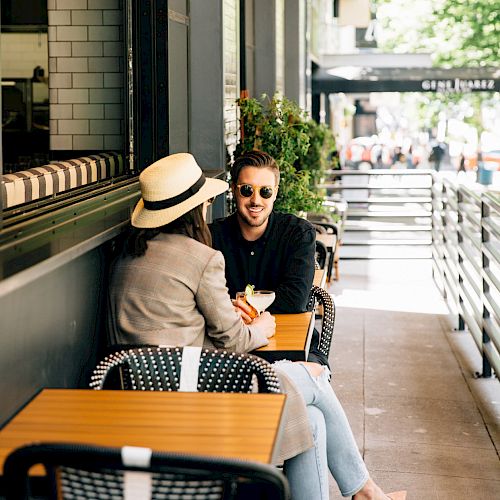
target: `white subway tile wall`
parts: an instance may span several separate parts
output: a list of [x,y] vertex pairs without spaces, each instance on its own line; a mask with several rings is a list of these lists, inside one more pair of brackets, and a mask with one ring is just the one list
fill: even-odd
[[50,74],[49,83],[49,88],[72,88],[72,73],[56,73],[51,75]]
[[103,86],[104,77],[103,73],[88,73],[84,74],[73,74],[73,80],[72,84],[73,88],[102,88]]
[[[73,117],[77,119],[85,118],[92,119],[101,119],[105,118],[104,109],[104,104],[74,104],[73,107]],[[121,113],[121,106],[120,111]]]
[[123,55],[124,51],[122,2],[118,0],[48,0],[49,18],[48,40],[49,66],[50,129],[51,133],[50,146],[52,150],[124,150],[124,92]]
[[61,119],[67,119],[73,117],[73,106],[70,104],[55,104],[51,105],[50,112],[50,118],[54,120]]
[[103,135],[97,135],[93,136],[89,135],[73,135],[73,150],[104,150],[104,144]]
[[72,54],[72,46],[71,42],[49,42],[49,52],[53,58],[60,57],[70,57]]
[[73,120],[58,120],[58,128],[60,133],[63,134],[73,135],[80,134],[89,134],[89,120],[77,120],[71,119]]

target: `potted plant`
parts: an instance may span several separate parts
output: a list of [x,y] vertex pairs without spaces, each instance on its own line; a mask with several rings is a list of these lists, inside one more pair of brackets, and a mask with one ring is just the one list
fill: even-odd
[[336,159],[336,145],[333,133],[329,127],[324,124],[320,124],[310,118],[306,123],[307,125],[307,133],[309,137],[309,147],[304,155],[296,160],[295,166],[297,170],[308,170],[310,179],[310,186],[312,190],[318,192],[318,185],[324,182],[325,173],[328,168],[337,168]]
[[[260,149],[270,154],[276,161],[280,169],[281,178],[280,187],[275,205],[277,210],[298,214],[311,211],[316,212],[321,211],[322,199],[315,186],[321,177],[324,170],[326,149],[321,144],[322,127],[318,131],[317,126],[294,101],[276,95],[270,100],[265,96],[260,100],[253,98],[239,98],[238,103],[240,108],[241,128],[241,136],[236,148],[235,156],[254,149]],[[311,139],[314,146],[311,150]],[[317,131],[317,135],[311,134]]]

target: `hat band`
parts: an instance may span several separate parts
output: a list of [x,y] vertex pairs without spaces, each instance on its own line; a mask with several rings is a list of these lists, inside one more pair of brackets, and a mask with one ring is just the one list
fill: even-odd
[[172,207],[179,204],[188,199],[199,191],[206,181],[204,174],[202,173],[199,179],[189,188],[185,191],[171,198],[165,199],[166,200],[152,201],[144,200],[144,208],[148,210],[160,210]]

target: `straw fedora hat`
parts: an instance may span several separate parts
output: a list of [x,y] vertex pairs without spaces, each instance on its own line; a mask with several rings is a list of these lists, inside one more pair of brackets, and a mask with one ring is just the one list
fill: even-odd
[[162,226],[173,221],[205,201],[226,191],[229,187],[227,183],[218,179],[206,178],[192,155],[188,153],[178,153],[162,158],[149,166],[139,175],[139,180],[142,197],[137,204],[132,214],[131,220],[132,226],[139,228],[153,228]]

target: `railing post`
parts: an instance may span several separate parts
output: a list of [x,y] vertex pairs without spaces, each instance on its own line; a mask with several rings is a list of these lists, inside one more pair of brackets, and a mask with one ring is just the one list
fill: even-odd
[[[436,201],[435,188],[435,175],[431,174],[431,256],[433,261],[436,261],[436,254],[437,242],[435,236],[436,231],[435,216],[436,206],[438,202]],[[437,282],[435,270],[435,267],[439,267],[437,262],[431,267],[433,279]]]
[[484,251],[484,246],[489,240],[489,234],[483,226],[483,220],[489,216],[489,207],[482,196],[481,198],[481,232],[482,276],[482,292],[481,296],[482,312],[482,353],[482,377],[488,378],[492,376],[492,370],[491,365],[485,353],[486,350],[491,340],[487,333],[485,326],[485,322],[489,319],[490,315],[489,311],[485,303],[485,297],[489,292],[489,285],[485,278],[485,271],[487,271],[489,267],[489,261],[488,257]]
[[[458,331],[465,331],[465,322],[463,316],[461,312],[463,309],[463,300],[462,295],[460,292],[460,286],[463,280],[459,271],[458,274],[458,282],[457,286],[458,294]],[[463,241],[463,240],[460,228],[462,223],[463,223],[463,219],[460,208],[460,204],[463,200],[462,199],[462,195],[458,186],[456,191],[457,195],[457,225],[456,227],[458,248]],[[458,260],[457,263],[457,270],[459,270],[463,260],[459,251],[457,253]]]

